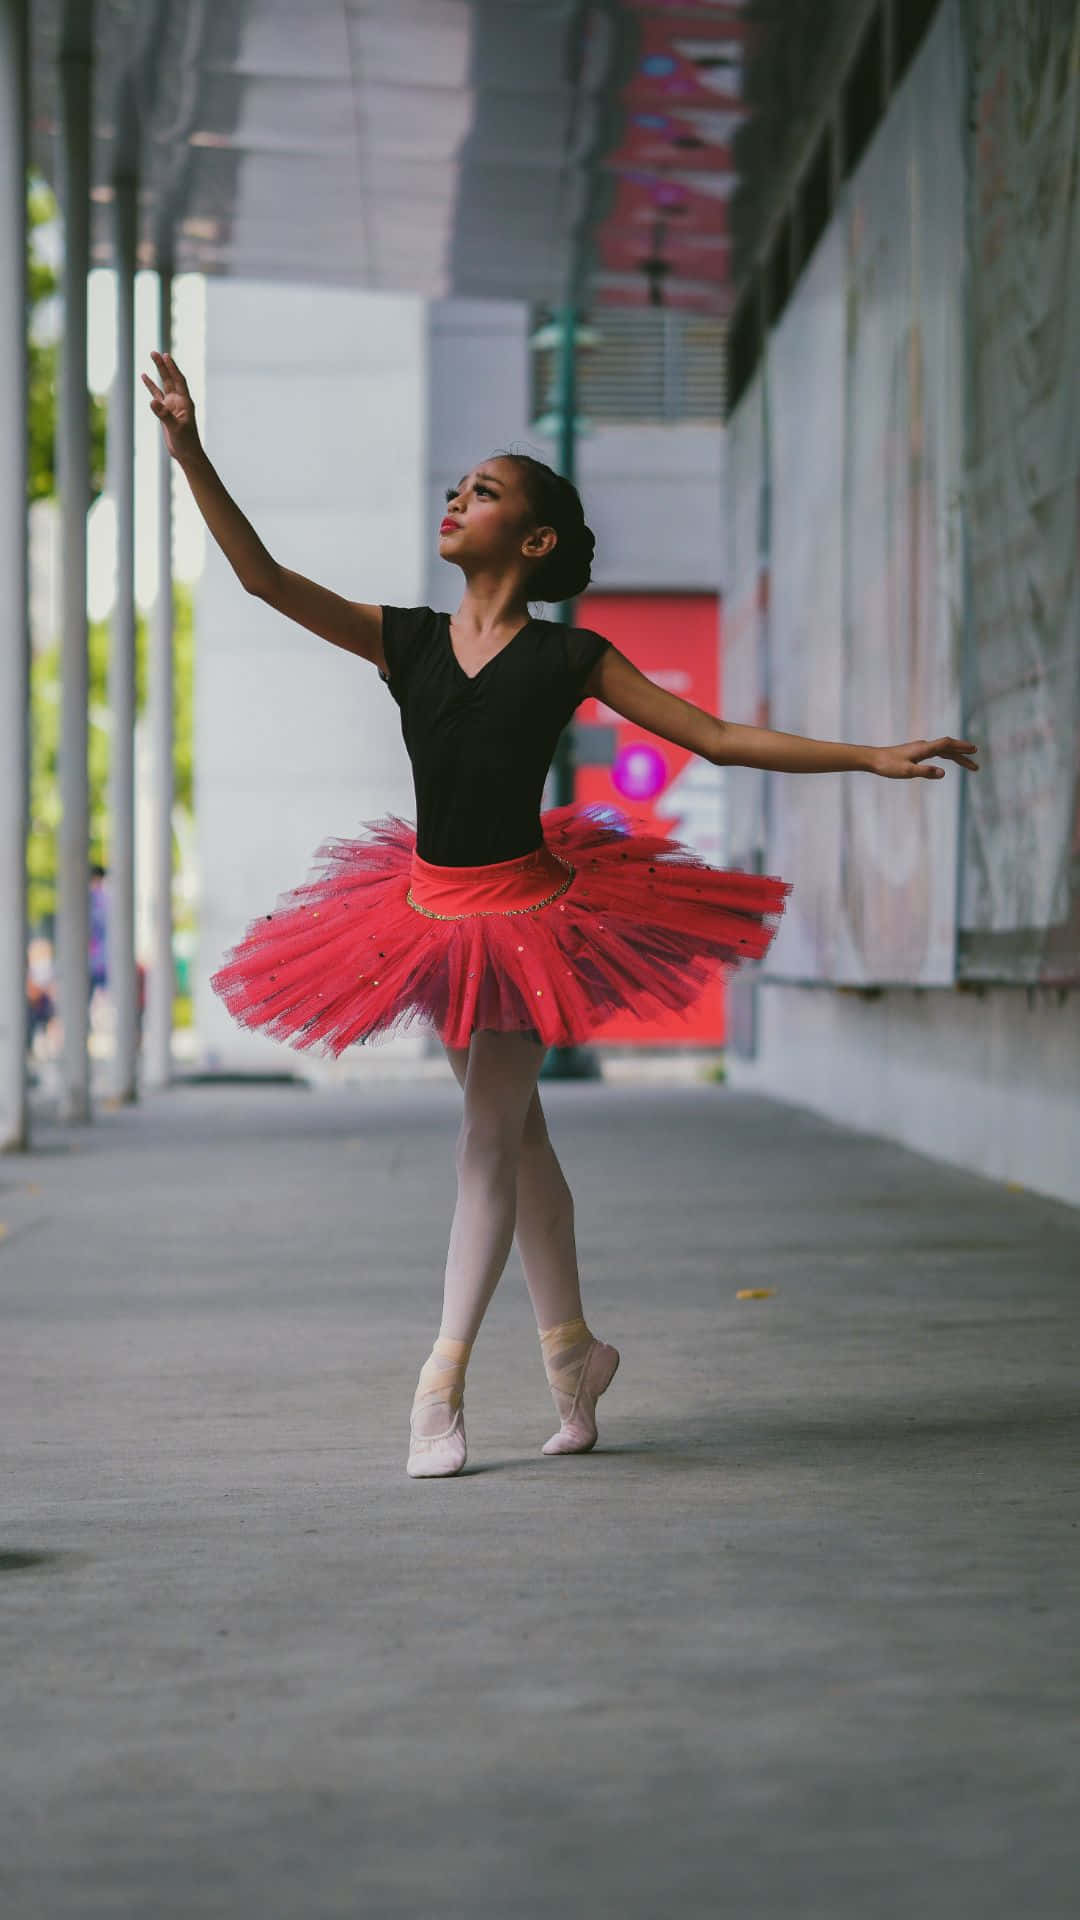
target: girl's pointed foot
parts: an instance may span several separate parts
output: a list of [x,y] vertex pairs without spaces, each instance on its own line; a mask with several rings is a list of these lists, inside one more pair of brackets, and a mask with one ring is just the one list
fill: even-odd
[[466,1462],[467,1446],[462,1402],[457,1408],[450,1426],[443,1433],[434,1435],[418,1435],[412,1425],[410,1431],[410,1447],[406,1470],[411,1477],[432,1477],[452,1475],[461,1471]]
[[572,1322],[541,1335],[550,1386],[561,1418],[560,1429],[544,1444],[542,1451],[545,1455],[586,1452],[595,1446],[598,1436],[595,1411],[597,1400],[610,1384],[619,1365],[620,1355],[615,1347],[588,1334],[576,1341],[566,1339],[570,1329],[577,1331],[583,1323]]
[[463,1408],[465,1373],[472,1343],[439,1334],[420,1374],[410,1416],[410,1445],[406,1468],[411,1477],[440,1477],[459,1473],[465,1463],[467,1450]]

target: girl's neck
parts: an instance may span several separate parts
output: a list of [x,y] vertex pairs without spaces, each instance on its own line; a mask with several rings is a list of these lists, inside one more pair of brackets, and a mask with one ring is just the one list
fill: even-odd
[[480,638],[516,630],[529,621],[530,615],[518,585],[504,580],[493,579],[468,581],[459,609],[451,616],[457,632],[462,635]]

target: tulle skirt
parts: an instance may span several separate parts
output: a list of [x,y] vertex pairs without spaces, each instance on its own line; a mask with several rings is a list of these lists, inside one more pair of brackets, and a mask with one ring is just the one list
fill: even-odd
[[471,867],[436,866],[417,856],[415,827],[393,813],[367,823],[360,838],[332,838],[319,845],[311,878],[279,897],[273,910],[253,920],[210,979],[213,988],[238,1023],[295,1047],[337,1057],[351,1044],[376,1042],[418,1024],[450,1047],[466,1047],[475,1028],[532,1031],[546,1046],[584,1042],[611,1014],[628,1011],[643,1018],[688,1011],[719,970],[762,959],[774,938],[791,884],[777,877],[714,867],[692,849],[616,808],[572,802],[543,812],[541,847],[519,858]]

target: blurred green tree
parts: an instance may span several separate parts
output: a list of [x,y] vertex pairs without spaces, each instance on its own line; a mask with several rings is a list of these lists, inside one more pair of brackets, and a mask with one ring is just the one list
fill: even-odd
[[[35,335],[35,319],[40,327],[50,304],[59,298],[60,278],[35,245],[35,235],[40,228],[53,225],[60,213],[50,186],[39,175],[30,174],[27,191],[28,241],[28,301],[30,314],[29,365],[29,498],[31,502],[56,495],[55,451],[59,340]],[[104,399],[87,391],[90,433],[90,504],[104,491],[106,480],[106,443],[107,409]]]
[[[31,738],[30,827],[27,846],[28,914],[32,928],[51,921],[56,909],[56,852],[60,815],[58,770],[60,694],[60,644],[58,640],[36,653],[31,666]],[[108,798],[110,730],[107,697],[109,626],[105,621],[89,623],[89,722],[88,753],[90,861],[108,865],[110,820]],[[194,630],[192,589],[183,582],[173,581],[174,806],[193,811],[192,711]],[[146,708],[148,629],[146,616],[136,612],[136,714],[141,719]]]

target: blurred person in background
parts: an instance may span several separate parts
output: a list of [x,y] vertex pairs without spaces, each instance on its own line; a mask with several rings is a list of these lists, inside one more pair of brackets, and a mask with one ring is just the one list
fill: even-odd
[[38,1035],[47,1036],[56,1011],[54,988],[54,960],[52,943],[45,934],[37,934],[29,940],[27,950],[27,1045],[32,1054],[39,1054]]
[[96,993],[105,991],[107,984],[107,937],[109,904],[107,870],[102,864],[92,863],[90,870],[89,918],[89,990],[92,1009]]

